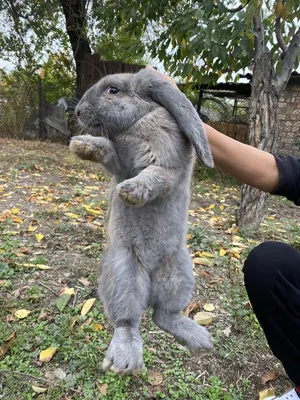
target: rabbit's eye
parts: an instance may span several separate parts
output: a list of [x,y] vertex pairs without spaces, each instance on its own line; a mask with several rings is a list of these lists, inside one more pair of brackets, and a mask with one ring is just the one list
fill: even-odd
[[119,93],[119,90],[115,87],[109,87],[107,91],[109,94],[115,94]]

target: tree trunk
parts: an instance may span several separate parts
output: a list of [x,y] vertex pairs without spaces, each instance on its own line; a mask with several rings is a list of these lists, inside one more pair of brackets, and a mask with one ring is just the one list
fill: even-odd
[[86,13],[87,0],[60,0],[61,7],[63,8],[63,12],[65,16],[66,24],[66,28],[70,41],[76,66],[76,95],[79,99],[83,94],[80,86],[82,71],[82,67],[86,55],[91,53],[91,49],[87,37],[85,36],[87,24],[86,23]]
[[[250,108],[250,116],[249,137],[250,145],[272,153],[276,150],[277,134],[277,115],[279,99],[274,86],[273,75],[272,54],[269,52],[263,52],[255,61],[252,84]],[[237,225],[244,228],[250,229],[254,231],[258,229],[264,215],[264,207],[268,194],[264,193],[259,190],[244,184],[241,190],[241,202],[236,214]]]

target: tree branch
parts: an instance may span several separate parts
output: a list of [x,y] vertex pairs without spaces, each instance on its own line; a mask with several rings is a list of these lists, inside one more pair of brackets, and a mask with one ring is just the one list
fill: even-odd
[[278,95],[283,91],[289,80],[294,67],[295,61],[298,53],[300,49],[300,30],[299,28],[293,37],[285,53],[283,60],[283,64],[281,69],[279,73],[275,79],[275,89]]
[[282,36],[281,18],[277,16],[275,24],[275,29],[276,37],[278,44],[282,50],[283,51],[282,58],[283,58],[287,50],[287,46]]
[[261,56],[265,50],[264,37],[264,31],[262,21],[262,14],[261,9],[258,14],[258,15],[253,17],[254,30],[256,34],[255,37],[255,57],[257,58]]

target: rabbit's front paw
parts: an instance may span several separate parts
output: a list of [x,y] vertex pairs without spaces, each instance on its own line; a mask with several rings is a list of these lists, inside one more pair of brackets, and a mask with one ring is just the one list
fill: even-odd
[[87,160],[99,162],[103,159],[104,155],[104,148],[97,143],[97,139],[89,135],[84,135],[80,136],[76,136],[71,139],[70,146],[70,150],[76,154],[80,159]]
[[139,180],[133,178],[133,179],[126,180],[121,183],[117,185],[117,191],[120,198],[128,205],[142,207],[149,199],[150,193],[149,189],[145,183]]

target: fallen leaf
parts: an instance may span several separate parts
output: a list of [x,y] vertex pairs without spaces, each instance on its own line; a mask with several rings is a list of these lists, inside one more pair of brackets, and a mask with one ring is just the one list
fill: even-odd
[[24,267],[37,268],[42,270],[46,270],[51,269],[50,267],[43,264],[38,264],[26,263],[18,264],[20,263],[15,263],[16,266],[20,267]]
[[7,282],[7,280],[0,280],[0,286],[5,286]]
[[64,288],[59,292],[59,296],[63,295],[64,294],[74,295],[75,293],[75,289],[73,288],[66,287]]
[[39,234],[35,234],[36,241],[39,243],[44,237],[45,236],[41,233],[37,233]]
[[108,384],[107,383],[101,384],[100,385],[97,381],[96,384],[96,385],[99,391],[105,396],[107,395],[108,388]]
[[152,370],[150,370],[148,374],[149,379],[150,377],[150,382],[152,386],[158,386],[162,384],[164,382],[163,375],[159,372]]
[[96,298],[92,298],[87,300],[86,301],[83,306],[81,311],[81,315],[84,316],[89,312],[93,305],[96,300]]
[[205,304],[203,305],[203,309],[208,312],[214,311],[215,309],[214,305],[210,303],[209,304]]
[[224,256],[226,254],[226,250],[225,250],[222,248],[220,248],[220,252],[219,250],[220,256]]
[[42,362],[49,362],[53,357],[57,351],[57,348],[55,347],[50,347],[40,352],[39,359]]
[[67,293],[63,293],[65,294],[60,295],[56,301],[56,306],[60,312],[62,312],[68,303],[71,297],[71,294]]
[[0,360],[2,359],[9,350],[12,344],[15,340],[16,338],[16,332],[13,332],[2,344],[0,347]]
[[92,324],[92,328],[96,331],[102,332],[103,328],[101,324]]
[[229,337],[231,333],[231,327],[228,327],[226,328],[222,331],[226,337]]
[[212,253],[203,251],[204,252],[200,252],[200,256],[203,257],[213,258],[216,256]]
[[47,388],[38,386],[32,385],[32,390],[37,393],[43,393],[47,391]]
[[264,400],[268,398],[272,398],[270,397],[275,396],[275,388],[269,388],[271,389],[267,389],[263,391],[259,392],[259,400]]
[[205,265],[209,266],[211,265],[211,261],[209,259],[205,258],[201,257],[203,258],[195,258],[193,259],[193,263],[199,265]]
[[184,312],[188,317],[192,312],[200,310],[200,302],[198,301],[192,301],[186,308],[184,311]]
[[83,278],[78,279],[79,282],[83,284],[83,285],[87,287],[88,285],[89,287],[90,281],[89,283],[88,279],[83,277]]
[[18,214],[19,213],[19,209],[17,208],[13,208],[9,211],[13,214]]
[[14,315],[19,319],[23,319],[27,317],[30,313],[31,311],[24,309],[19,309],[21,310],[17,310]]
[[208,312],[198,312],[194,317],[195,322],[202,326],[209,325],[215,318],[215,314]]
[[37,230],[38,226],[34,226],[30,225],[28,227],[28,232],[32,232],[36,230]]
[[279,374],[278,372],[273,370],[269,370],[263,374],[261,378],[262,384],[264,384],[264,386],[267,382],[276,380],[278,378]]

